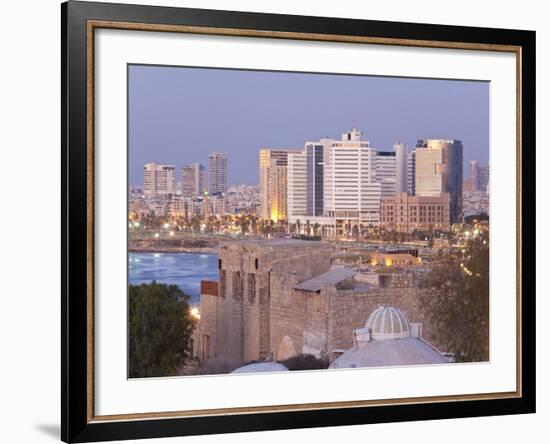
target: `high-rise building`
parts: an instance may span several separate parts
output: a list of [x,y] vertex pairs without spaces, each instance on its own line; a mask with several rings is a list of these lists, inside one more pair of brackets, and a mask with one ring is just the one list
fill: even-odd
[[413,150],[408,153],[407,158],[407,191],[410,195],[414,196],[416,192],[416,188],[415,184],[416,180],[416,152],[417,151]]
[[288,215],[297,217],[301,216],[314,217],[323,216],[324,212],[325,159],[328,155],[328,151],[333,141],[332,139],[324,138],[318,141],[306,142],[303,150],[288,153],[288,180],[287,185]]
[[376,151],[376,176],[375,181],[380,183],[381,187],[381,193],[382,197],[390,197],[395,195],[396,189],[396,151]]
[[469,192],[475,192],[480,191],[486,193],[488,192],[489,178],[489,166],[480,166],[478,160],[470,160],[470,177],[464,181],[464,185],[465,189]]
[[479,166],[478,169],[477,183],[478,191],[480,191],[488,193],[489,191],[490,176],[489,165],[485,165],[487,166]]
[[324,138],[316,142],[309,142],[305,143],[307,183],[306,216],[323,216],[324,212],[325,167],[325,161],[329,154],[330,148],[335,140]]
[[456,140],[427,139],[418,140],[416,148],[415,194],[419,196],[436,197],[447,191],[450,195],[450,223],[457,223],[461,221],[462,217],[463,153],[462,141]]
[[287,204],[287,185],[288,157],[289,153],[299,153],[303,150],[264,149],[259,150],[260,205],[260,216],[265,219],[270,219],[276,222],[280,220],[287,220],[288,215]]
[[465,194],[464,193],[468,193],[477,192],[477,178],[471,177],[469,177],[463,181],[463,196]]
[[205,169],[203,165],[195,161],[194,163],[183,166],[181,171],[182,193],[185,198],[191,198],[197,195],[201,195],[206,191],[205,184]]
[[479,191],[479,162],[476,160],[472,160],[468,163],[470,163],[470,177],[463,181],[463,192],[475,192]]
[[143,191],[146,196],[151,197],[164,196],[175,192],[175,165],[166,165],[154,163],[146,163],[144,166],[144,184]]
[[227,153],[211,153],[208,157],[208,190],[210,194],[219,193],[226,193],[228,186],[228,158]]
[[393,145],[395,156],[395,192],[399,193],[408,192],[408,171],[407,167],[408,162],[407,149],[405,144],[399,142]]
[[477,179],[479,170],[479,162],[476,160],[472,160],[468,163],[470,163],[470,177],[475,178]]
[[280,220],[287,220],[288,215],[287,206],[287,165],[280,162],[274,161],[272,164],[270,172],[270,195],[271,219],[276,222]]
[[307,181],[307,159],[305,150],[299,150],[301,151],[289,152],[288,155],[287,182],[287,207],[288,215],[297,217],[306,216],[308,208],[307,201],[308,184]]
[[334,141],[329,148],[325,164],[324,209],[325,215],[335,220],[335,224],[378,224],[379,218],[381,191],[381,185],[377,180],[377,154],[375,149],[370,146],[369,142],[363,139],[363,133],[355,128],[348,132],[343,133],[340,141]]

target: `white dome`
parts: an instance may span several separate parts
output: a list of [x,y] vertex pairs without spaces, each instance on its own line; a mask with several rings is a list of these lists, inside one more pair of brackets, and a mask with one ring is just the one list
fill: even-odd
[[405,314],[400,310],[391,306],[381,306],[371,313],[365,324],[365,330],[369,331],[371,338],[375,340],[386,339],[394,339],[411,337],[409,322]]
[[423,340],[412,337],[407,337],[394,340],[376,340],[368,342],[362,347],[358,348],[351,348],[333,362],[330,366],[331,369],[340,368],[381,367],[394,366],[425,365],[430,364],[443,364],[448,362],[435,348]]
[[245,373],[268,372],[289,372],[288,368],[282,364],[275,362],[260,362],[258,363],[254,363],[243,366],[236,369],[230,373]]

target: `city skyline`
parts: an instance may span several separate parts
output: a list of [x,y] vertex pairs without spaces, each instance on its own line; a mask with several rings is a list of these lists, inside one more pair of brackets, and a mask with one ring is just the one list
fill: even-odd
[[488,140],[489,84],[484,82],[394,78],[329,74],[314,74],[150,66],[129,66],[129,184],[136,187],[143,184],[143,164],[151,162],[175,165],[178,174],[181,166],[195,162],[207,165],[209,152],[227,152],[229,160],[228,184],[259,184],[258,169],[259,149],[263,147],[302,148],[305,141],[336,136],[352,126],[362,129],[372,146],[382,151],[391,151],[395,142],[406,143],[408,150],[413,149],[418,139],[431,137],[460,139],[464,146],[464,179],[468,176],[470,160],[477,160],[482,164],[488,164]]

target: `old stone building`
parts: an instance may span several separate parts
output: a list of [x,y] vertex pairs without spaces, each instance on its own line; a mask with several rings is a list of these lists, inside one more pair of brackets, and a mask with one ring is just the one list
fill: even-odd
[[[349,268],[331,266],[331,254],[333,247],[323,242],[288,240],[267,240],[263,241],[236,241],[221,244],[219,250],[219,282],[203,282],[201,287],[200,320],[195,336],[195,353],[202,361],[210,358],[225,359],[242,363],[265,359],[283,360],[297,354],[310,353],[320,357],[326,356],[332,361],[352,346],[353,331],[363,326],[368,315],[381,305],[392,305],[404,311],[412,322],[425,322],[419,299],[424,290],[418,288],[414,281],[414,274],[408,274],[406,278],[389,279],[380,275],[380,285],[374,285],[359,278],[356,271]],[[424,326],[424,334],[428,333],[428,327]]]

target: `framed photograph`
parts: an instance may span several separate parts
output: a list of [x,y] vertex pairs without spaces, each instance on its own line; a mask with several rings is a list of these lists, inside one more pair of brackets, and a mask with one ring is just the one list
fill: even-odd
[[535,32],[525,31],[69,1],[62,6],[62,440],[80,442],[526,413],[535,412]]

